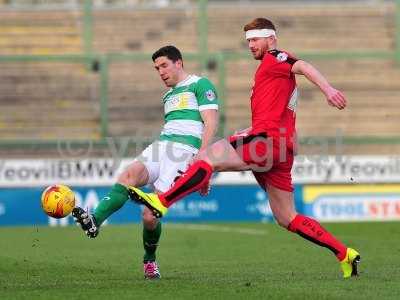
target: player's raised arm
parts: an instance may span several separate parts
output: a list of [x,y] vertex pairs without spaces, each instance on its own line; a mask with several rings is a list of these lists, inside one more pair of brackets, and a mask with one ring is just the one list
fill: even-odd
[[335,107],[339,109],[344,109],[346,106],[346,98],[342,92],[332,87],[323,75],[314,67],[309,63],[302,60],[298,60],[292,67],[292,72],[296,74],[304,75],[307,79],[319,87],[326,97],[328,104]]

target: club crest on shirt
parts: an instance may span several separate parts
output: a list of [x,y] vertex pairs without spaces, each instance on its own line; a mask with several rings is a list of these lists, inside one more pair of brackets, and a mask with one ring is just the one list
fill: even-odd
[[286,53],[280,52],[276,57],[278,61],[283,62],[287,60],[288,56]]
[[216,99],[216,97],[215,93],[211,90],[207,90],[205,93],[205,97],[210,101],[214,101],[212,100]]

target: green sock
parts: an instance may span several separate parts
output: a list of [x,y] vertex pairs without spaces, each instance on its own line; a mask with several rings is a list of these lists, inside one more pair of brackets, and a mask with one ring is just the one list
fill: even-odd
[[158,245],[159,237],[160,239],[162,229],[160,220],[154,230],[150,230],[143,227],[143,244],[145,252],[144,257],[144,261],[155,261],[156,257],[155,253]]
[[121,208],[129,198],[128,190],[125,186],[118,183],[116,183],[111,189],[107,196],[103,197],[94,212],[94,216],[96,220],[97,225],[101,225],[109,216]]

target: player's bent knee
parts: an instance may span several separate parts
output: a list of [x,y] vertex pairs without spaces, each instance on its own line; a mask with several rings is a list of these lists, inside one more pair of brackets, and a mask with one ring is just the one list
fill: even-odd
[[117,182],[126,186],[133,186],[137,187],[142,186],[146,184],[148,180],[148,173],[146,169],[143,165],[135,163],[135,164],[131,165],[118,176]]
[[117,179],[117,183],[127,186],[131,183],[129,181],[129,177],[127,173],[127,172],[123,172],[123,173],[119,175]]

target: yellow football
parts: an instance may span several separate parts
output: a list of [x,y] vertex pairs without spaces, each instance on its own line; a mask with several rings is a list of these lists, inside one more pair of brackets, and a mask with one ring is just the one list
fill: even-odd
[[41,203],[43,211],[48,215],[55,218],[61,218],[65,217],[70,214],[75,206],[75,196],[73,192],[70,188],[66,186],[61,184],[56,184],[58,185],[53,185],[48,187],[43,191],[41,199]]

